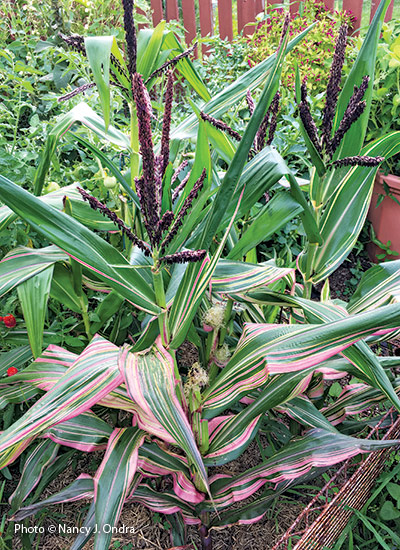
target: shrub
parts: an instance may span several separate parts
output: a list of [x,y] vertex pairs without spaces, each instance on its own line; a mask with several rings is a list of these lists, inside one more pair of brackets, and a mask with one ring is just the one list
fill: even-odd
[[[288,55],[286,64],[282,73],[282,87],[293,90],[295,81],[295,66],[298,65],[302,75],[307,76],[309,88],[313,97],[324,90],[335,45],[338,30],[341,24],[345,22],[351,25],[352,17],[349,12],[331,12],[327,10],[322,0],[306,0],[300,3],[300,12],[293,17],[291,24],[291,37],[302,31],[315,22],[314,26],[297,47]],[[265,18],[259,22],[253,35],[248,41],[249,45],[248,63],[250,67],[258,63],[276,50],[279,44],[283,14],[283,9],[268,6]]]

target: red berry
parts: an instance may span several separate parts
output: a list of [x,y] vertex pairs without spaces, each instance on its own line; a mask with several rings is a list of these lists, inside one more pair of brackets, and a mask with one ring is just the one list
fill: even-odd
[[14,367],[9,367],[7,371],[7,375],[10,376],[14,375],[18,373],[18,369]]
[[12,328],[16,326],[16,321],[15,317],[11,314],[7,315],[8,316],[3,317],[3,321],[6,327],[8,328]]
[[0,322],[2,322],[4,318],[2,317],[4,316],[0,316]]

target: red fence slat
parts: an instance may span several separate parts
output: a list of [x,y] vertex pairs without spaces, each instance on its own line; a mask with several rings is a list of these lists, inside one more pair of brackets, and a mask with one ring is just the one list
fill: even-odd
[[292,16],[296,15],[299,11],[299,7],[300,3],[299,1],[297,2],[292,2],[291,1],[289,11],[290,9],[290,15]]
[[359,29],[361,25],[362,7],[363,4],[361,0],[343,0],[343,10],[346,10],[351,11],[356,18],[356,20],[354,24],[354,29],[358,30]]
[[239,34],[243,29],[243,34],[252,34],[254,31],[254,25],[246,26],[247,24],[255,21],[255,0],[237,0],[238,24],[238,30]]
[[[199,5],[200,27],[202,37],[211,36],[213,32],[213,17],[212,0],[200,0]],[[207,45],[202,46],[203,55],[206,55],[208,50]]]
[[232,11],[232,0],[218,0],[218,10],[219,28],[219,32],[221,39],[227,39],[232,42],[233,38],[233,34]]
[[177,0],[166,0],[166,17],[167,21],[174,20],[178,20],[179,22],[179,15],[178,4]]
[[332,11],[334,10],[334,0],[325,0],[324,3],[326,8]]
[[265,3],[264,0],[255,0],[255,11],[256,15],[262,12],[264,12],[264,7]]
[[186,43],[189,44],[193,41],[196,36],[197,32],[196,25],[196,17],[194,0],[182,0],[182,13],[184,26],[186,31],[185,36]]
[[164,17],[163,12],[162,0],[151,0],[152,18],[154,28]]
[[[380,1],[378,0],[372,0],[371,5],[371,9],[370,20],[371,22],[379,5]],[[387,22],[391,20],[392,19],[393,9],[393,0],[392,0],[389,6],[385,16],[385,21]]]
[[266,3],[268,6],[271,5],[278,4],[282,4],[282,0],[267,0]]

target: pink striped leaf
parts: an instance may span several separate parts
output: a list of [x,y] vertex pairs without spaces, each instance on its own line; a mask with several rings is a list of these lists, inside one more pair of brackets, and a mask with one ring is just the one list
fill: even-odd
[[211,260],[206,256],[202,262],[193,263],[188,266],[180,283],[173,303],[170,311],[169,326],[172,337],[170,344],[171,349],[177,349],[183,342],[191,325],[193,319],[199,307],[205,291],[207,290],[220,258],[235,218],[243,196],[244,188],[240,195],[233,215],[220,242],[218,247]]
[[128,499],[132,502],[137,502],[142,504],[153,511],[165,514],[181,513],[186,524],[200,524],[201,522],[196,515],[194,507],[184,500],[178,497],[169,491],[166,491],[162,493],[156,491],[145,483],[141,483]]
[[[333,425],[339,424],[349,416],[358,414],[386,400],[386,396],[379,390],[360,383],[345,386],[340,396],[335,401],[324,408],[321,411]],[[400,377],[393,382],[394,389],[399,396],[400,394]]]
[[12,512],[20,508],[23,502],[37,485],[42,477],[43,471],[51,465],[56,458],[60,446],[50,441],[41,441],[29,453],[25,460],[23,469],[16,488],[10,497],[9,500]]
[[[125,347],[122,351],[119,362],[129,396],[136,403],[149,419],[153,420],[164,429],[173,441],[184,450],[203,484],[204,491],[208,489],[207,474],[190,425],[175,392],[176,381],[174,374],[174,359],[162,345],[160,336],[151,350],[139,353],[132,353]],[[152,427],[141,426],[152,434]]]
[[[337,319],[319,324],[278,326],[265,324],[246,324],[235,353],[227,365],[205,393],[204,409],[210,417],[225,409],[235,400],[242,397],[251,390],[264,384],[270,374],[298,371],[313,367],[348,348],[368,335],[400,327],[400,305],[389,305],[370,312]],[[397,404],[398,400],[383,369],[377,373],[371,364],[373,354],[368,355],[367,350],[352,348],[348,358],[354,362],[363,360],[363,369],[369,371],[370,377],[380,384],[391,397],[392,402]],[[380,369],[379,362],[374,363],[374,367]],[[381,380],[383,376],[387,380]]]
[[112,433],[112,427],[96,415],[91,411],[87,411],[75,417],[63,422],[61,422],[49,428],[41,437],[49,439],[56,443],[86,452],[89,452],[106,449],[108,441]]
[[204,458],[205,465],[221,465],[236,459],[243,453],[243,451],[253,439],[257,433],[263,416],[259,414],[252,419],[247,425],[244,423],[237,423],[238,419],[238,415],[232,415],[214,418],[209,421],[209,448],[207,454]]
[[93,498],[94,492],[94,482],[92,477],[86,474],[81,474],[74,482],[57,493],[48,498],[20,509],[18,512],[13,515],[12,520],[15,521],[20,521],[36,513],[50,505],[71,502],[75,502],[80,500]]
[[0,410],[4,409],[8,404],[15,404],[24,403],[35,397],[40,393],[39,390],[26,384],[27,385],[10,385],[0,384]]
[[233,509],[229,507],[228,509],[223,511],[211,518],[210,526],[221,527],[225,527],[231,525],[247,525],[255,523],[259,521],[270,511],[271,507],[278,497],[293,486],[307,483],[311,479],[315,476],[315,469],[312,469],[310,472],[293,480],[286,480],[277,484],[274,489],[266,489],[261,496],[251,500],[251,502],[245,503],[241,506],[237,506]]
[[[217,474],[210,479],[210,484],[213,500],[218,508],[228,506],[245,499],[249,497],[266,483],[278,483],[282,481],[295,479],[308,472],[314,467],[329,467],[358,454],[390,447],[400,444],[400,440],[382,440],[358,439],[338,433],[334,434],[322,429],[313,429],[304,436],[294,438],[280,451],[262,464],[234,477]],[[211,506],[209,501],[204,501],[199,507],[206,509]]]
[[294,268],[281,268],[266,262],[258,264],[229,260],[220,259],[217,264],[216,268],[212,277],[211,282],[213,292],[227,294],[244,292],[260,286],[266,286],[294,272]]
[[143,476],[148,477],[157,477],[161,476],[172,475],[174,487],[173,488],[176,495],[183,500],[192,504],[197,504],[204,499],[204,494],[199,492],[195,487],[191,480],[191,474],[188,466],[187,461],[184,457],[163,449],[155,443],[143,445],[139,451],[139,456],[138,469]]
[[112,531],[107,532],[101,527],[107,525],[113,526],[117,524],[119,518],[137,469],[139,448],[142,444],[146,433],[136,428],[115,428],[112,433],[104,457],[94,478],[94,488],[95,518],[98,529],[96,529],[94,546],[95,550],[108,550],[112,536]]
[[91,342],[75,362],[52,388],[39,400],[16,422],[0,435],[0,469],[16,459],[25,447],[27,441],[44,433],[52,426],[60,422],[68,420],[88,410],[122,383],[123,379],[118,368],[118,348],[99,336],[95,336]]
[[[310,382],[314,370],[314,366],[303,371],[297,371],[280,375],[276,375],[271,377],[252,402],[243,410],[239,413],[235,415],[234,420],[225,423],[214,444],[214,449],[218,443],[219,449],[233,444],[236,440],[240,443],[241,451],[243,451],[257,433],[255,430],[251,432],[247,431],[249,426],[258,418],[269,410],[289,401],[298,395],[303,394]],[[208,455],[207,460],[207,465],[216,465],[224,462],[224,455],[213,458]],[[217,409],[215,408],[203,412],[203,415],[208,415],[213,416]],[[257,390],[253,390],[250,394],[252,399]],[[247,437],[242,438],[242,434],[246,434]]]
[[347,308],[350,313],[357,313],[386,305],[392,302],[397,302],[400,294],[400,259],[394,261],[386,262],[373,266],[364,273],[358,286],[349,303]]
[[40,273],[57,262],[67,260],[68,256],[56,246],[51,246],[41,249],[35,249],[24,247],[17,248],[7,254],[0,263],[0,296],[2,296],[23,282]]
[[119,251],[103,239],[68,215],[45,204],[40,200],[6,178],[0,175],[0,199],[12,209],[41,234],[88,270],[94,273],[127,300],[134,304],[138,308],[155,315],[160,314],[160,309],[156,304],[154,290],[143,278],[139,269],[135,269]]

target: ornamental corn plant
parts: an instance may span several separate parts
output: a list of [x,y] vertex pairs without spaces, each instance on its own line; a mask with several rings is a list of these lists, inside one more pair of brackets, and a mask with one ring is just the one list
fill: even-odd
[[[17,287],[35,360],[27,367],[5,377],[9,364],[1,364],[0,405],[20,403],[36,398],[25,414],[0,434],[0,468],[5,468],[25,452],[26,458],[19,484],[10,499],[14,521],[21,521],[51,504],[91,499],[84,526],[71,548],[82,549],[92,535],[96,550],[108,549],[112,533],[101,526],[117,524],[124,503],[137,502],[163,514],[178,514],[184,523],[198,525],[203,548],[212,548],[211,528],[260,520],[275,497],[297,482],[349,457],[400,443],[359,438],[366,424],[360,419],[350,429],[345,420],[381,401],[399,409],[400,380],[389,369],[399,363],[399,358],[379,358],[370,350],[370,343],[392,338],[400,328],[400,261],[383,264],[367,271],[349,304],[330,300],[328,279],[318,302],[310,299],[312,284],[326,278],[349,253],[367,211],[373,176],[380,158],[400,149],[399,134],[392,134],[362,149],[370,98],[367,75],[372,79],[374,54],[387,2],[380,5],[352,72],[339,95],[340,60],[343,55],[344,29],[335,53],[324,115],[322,141],[315,134],[311,114],[307,109],[306,84],[298,86],[301,119],[315,165],[308,200],[295,177],[271,145],[278,109],[278,90],[284,55],[302,36],[288,44],[288,19],[284,26],[279,50],[211,100],[187,56],[173,51],[176,44],[162,26],[136,37],[130,1],[125,2],[126,60],[112,38],[86,39],[84,46],[101,98],[103,119],[82,103],[59,122],[50,136],[36,178],[36,197],[0,175],[1,223],[4,228],[18,216],[53,244],[43,249],[18,248],[0,262],[1,293]],[[42,185],[59,137],[77,120],[130,155],[130,173],[124,176],[102,150],[80,137],[115,177],[130,201],[121,216],[78,185],[40,198]],[[88,344],[80,355],[52,344],[43,350],[43,318],[49,294],[59,300],[67,300],[83,318]],[[309,243],[297,263],[304,280],[296,281],[295,266],[279,267],[272,261],[257,264],[255,248],[264,238],[300,214]],[[81,475],[69,486],[43,501],[35,488],[62,455],[63,446],[84,452],[105,451],[95,476]],[[120,348],[101,335],[103,325],[125,300],[144,314],[140,333]],[[205,103],[193,104],[194,114],[172,131],[173,66],[184,72]],[[239,458],[261,430],[271,441],[270,457],[238,475],[222,474],[213,469]],[[167,70],[160,144],[153,143],[150,86]],[[131,118],[129,135],[111,126],[109,91],[112,79],[128,104]],[[219,117],[241,99],[246,99],[252,115],[243,135],[234,135]],[[349,374],[359,381],[346,387],[337,401],[328,400],[323,382]],[[108,293],[96,322],[90,319],[85,287]],[[200,359],[187,370],[178,363],[177,350],[186,339],[196,346]],[[290,187],[260,208],[258,198],[284,177]],[[195,137],[195,159],[181,162],[178,142]],[[95,232],[99,230],[121,232],[124,245],[120,250]],[[114,421],[113,425],[103,420],[105,411],[122,411],[129,422]],[[283,441],[276,437],[276,423],[294,428]],[[170,489],[161,490],[152,480],[167,476],[173,481]],[[229,165],[222,178],[214,162],[219,156]],[[363,112],[342,130],[351,108]],[[263,90],[256,105],[250,91],[263,83]],[[283,309],[288,323],[278,324],[276,312]],[[162,54],[154,71],[152,49]]]

